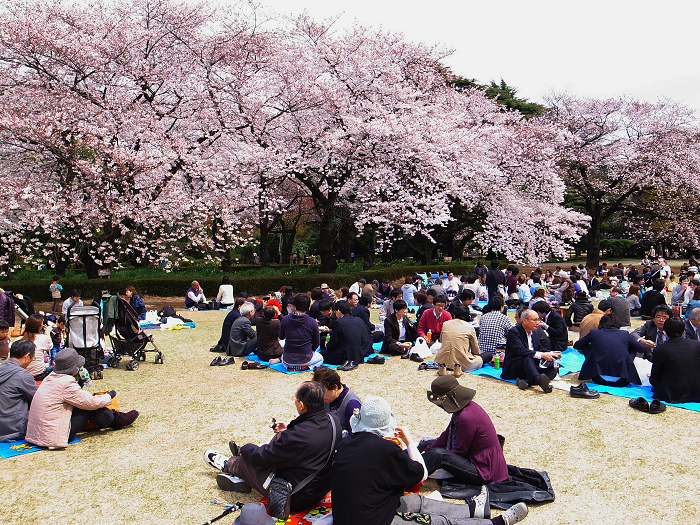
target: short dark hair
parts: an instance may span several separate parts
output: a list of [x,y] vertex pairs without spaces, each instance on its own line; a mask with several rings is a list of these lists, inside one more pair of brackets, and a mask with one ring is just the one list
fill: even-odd
[[306,381],[301,384],[296,393],[296,399],[302,403],[308,409],[313,409],[322,408],[324,405],[324,398],[326,390],[322,383],[315,381]]
[[351,314],[352,308],[348,301],[338,301],[335,306],[337,311],[338,311],[344,315],[346,315]]
[[461,304],[452,307],[451,314],[454,319],[458,319],[466,321],[470,321],[471,317],[468,308]]
[[226,285],[230,284],[230,280],[228,276],[223,276],[222,281],[222,285]]
[[653,286],[653,290],[658,291],[660,291],[659,292],[663,290],[665,285],[665,281],[662,279],[656,279],[653,283],[652,288]]
[[272,306],[268,306],[263,309],[263,315],[266,319],[270,320],[274,318],[276,314],[275,310]]
[[613,312],[609,312],[602,316],[599,322],[598,329],[612,328],[619,329],[622,325],[620,320]]
[[364,294],[359,297],[359,304],[365,306],[366,306],[370,305],[372,300],[371,296],[367,294]]
[[671,317],[664,322],[663,330],[669,338],[679,338],[683,337],[685,330],[685,323],[679,318]]
[[310,299],[307,295],[303,294],[299,294],[294,297],[291,301],[296,310],[303,313],[308,311],[310,303]]
[[419,305],[424,305],[427,301],[427,296],[426,292],[420,291],[415,293],[414,294],[414,302]]
[[[438,291],[432,288],[430,288],[425,292],[426,296],[426,301],[428,296],[434,298],[438,296]],[[414,296],[415,298],[415,293]]]
[[16,339],[10,347],[9,357],[19,359],[26,355],[30,355],[31,359],[34,359],[36,346],[33,342],[26,339]]
[[604,312],[607,310],[612,308],[612,303],[608,300],[601,300],[598,305],[598,309]]
[[482,309],[482,314],[488,313],[492,311],[501,311],[505,303],[502,295],[496,294],[489,300],[486,306]]
[[242,297],[238,297],[240,298],[237,298],[234,304],[234,309],[239,309],[242,305],[246,303],[246,298]]
[[587,299],[588,295],[587,294],[584,290],[579,290],[581,291],[576,292],[576,299]]
[[394,311],[406,309],[408,307],[407,302],[401,299],[399,300],[398,300],[393,303],[393,307]]
[[71,297],[81,297],[82,293],[81,290],[76,288],[71,291]]
[[0,319],[0,331],[5,330],[9,330],[9,323],[4,319]]
[[660,313],[665,313],[670,317],[668,318],[673,318],[674,314],[672,308],[665,304],[659,304],[661,305],[657,305],[652,309],[651,313],[651,317],[655,317],[657,313],[662,312]]
[[314,369],[313,377],[313,381],[321,383],[327,390],[336,389],[342,389],[343,385],[340,377],[336,370],[329,368],[326,366],[319,366]]
[[317,301],[323,299],[323,292],[321,288],[320,287],[316,287],[311,290],[311,298],[315,301]]
[[433,304],[438,303],[446,304],[447,302],[447,298],[443,295],[437,295],[433,300]]
[[318,305],[319,311],[324,311],[331,310],[333,306],[333,301],[329,299],[323,299],[319,301],[318,300]]
[[390,297],[394,299],[402,295],[402,291],[399,289],[392,289],[390,293]]
[[358,297],[359,299],[359,294],[355,292],[349,292],[346,297],[347,300],[349,300],[353,298],[354,297]]
[[[61,315],[58,316],[56,320],[56,324],[66,323],[66,319],[65,316],[61,314]],[[0,330],[2,327],[2,323],[0,320]]]
[[535,303],[534,303],[531,308],[533,310],[537,313],[542,313],[547,314],[551,312],[551,308],[549,305],[546,301],[539,301]]
[[471,299],[474,300],[476,296],[475,295],[474,291],[470,289],[464,289],[460,294],[460,301],[463,301]]

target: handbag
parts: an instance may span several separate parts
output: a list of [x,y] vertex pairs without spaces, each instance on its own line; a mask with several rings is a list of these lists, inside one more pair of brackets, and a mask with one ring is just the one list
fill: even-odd
[[336,427],[335,422],[331,414],[328,415],[332,425],[333,433],[331,448],[328,457],[321,468],[312,473],[299,483],[296,487],[292,487],[291,483],[276,475],[269,481],[267,500],[267,513],[271,516],[283,520],[287,519],[290,513],[291,499],[292,495],[298,492],[310,482],[329,462],[335,449]]

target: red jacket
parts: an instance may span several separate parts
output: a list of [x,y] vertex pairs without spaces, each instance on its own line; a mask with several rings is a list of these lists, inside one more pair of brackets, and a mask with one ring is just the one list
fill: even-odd
[[434,309],[428,309],[421,316],[418,326],[418,335],[421,337],[426,337],[428,330],[432,330],[432,337],[431,341],[437,340],[440,337],[442,329],[442,325],[447,321],[452,319],[451,314],[444,309],[439,319],[436,319]]

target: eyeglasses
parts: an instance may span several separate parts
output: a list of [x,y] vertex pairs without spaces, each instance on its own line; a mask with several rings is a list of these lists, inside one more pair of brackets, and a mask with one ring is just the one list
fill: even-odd
[[657,315],[653,318],[656,320],[665,320],[669,319],[669,317],[664,315]]

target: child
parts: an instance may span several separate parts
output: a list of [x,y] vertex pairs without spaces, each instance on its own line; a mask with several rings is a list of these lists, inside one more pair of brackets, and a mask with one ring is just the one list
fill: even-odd
[[9,355],[9,351],[10,341],[8,336],[9,334],[9,323],[5,320],[0,320],[0,362],[7,360]]
[[60,351],[63,346],[64,339],[65,325],[65,316],[60,315],[57,320],[54,326],[51,330],[50,335],[53,346],[50,353],[50,365],[53,366],[56,354]]
[[53,304],[52,311],[55,313],[59,312],[59,306],[60,306],[62,286],[58,283],[59,279],[59,276],[53,276],[53,280],[50,286],[50,290],[52,295],[53,300]]
[[83,301],[82,303],[81,296],[82,292],[78,289],[74,289],[71,293],[71,297],[70,297],[64,301],[62,309],[62,313],[65,317],[67,314],[69,309],[74,306],[83,306]]

